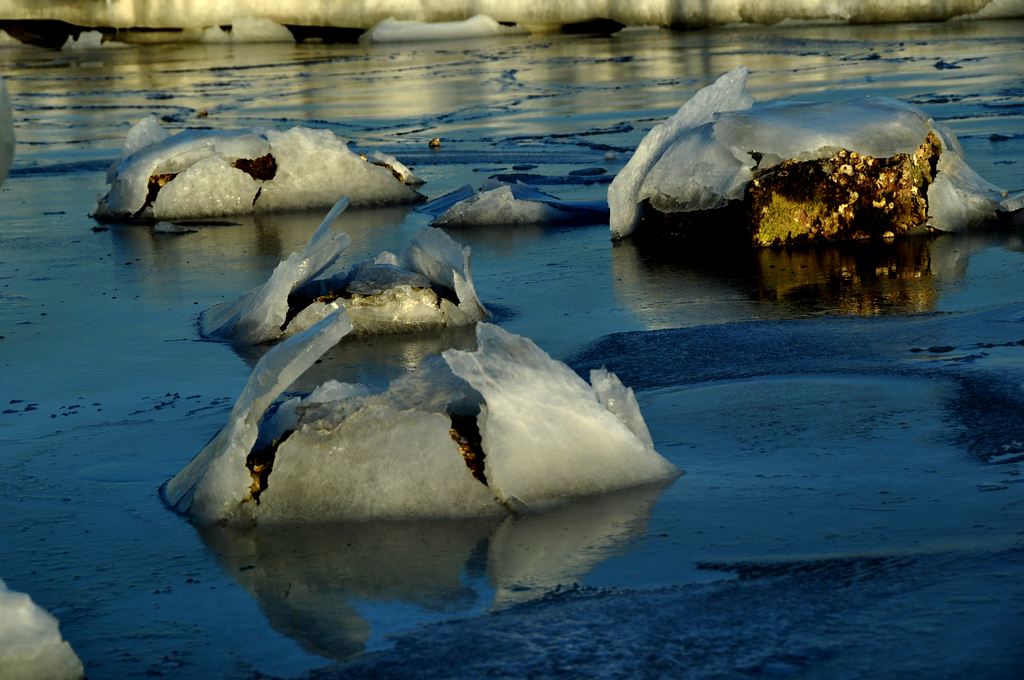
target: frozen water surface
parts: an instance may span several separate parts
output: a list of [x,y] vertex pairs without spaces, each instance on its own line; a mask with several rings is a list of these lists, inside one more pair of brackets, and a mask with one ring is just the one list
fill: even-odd
[[[607,241],[608,227],[464,227],[453,236],[472,248],[475,288],[500,326],[528,338],[584,375],[604,364],[634,390],[656,450],[687,473],[662,490],[600,498],[524,519],[245,530],[194,527],[162,505],[157,492],[223,425],[254,364],[266,350],[199,341],[198,312],[264,283],[277,263],[307,243],[323,212],[252,215],[162,226],[98,224],[87,217],[132,124],[154,113],[168,129],[327,128],[362,152],[396,156],[421,179],[428,199],[491,179],[523,182],[568,201],[599,201],[646,132],[700,88],[745,65],[753,98],[833,101],[879,94],[911,102],[957,134],[968,162],[986,181],[1015,191],[1024,186],[1023,32],[1019,21],[922,25],[748,27],[685,33],[627,29],[610,38],[504,37],[462,44],[368,45],[206,44],[58,52],[4,45],[0,52],[17,141],[12,171],[0,190],[0,454],[6,482],[0,500],[0,578],[52,614],[91,678],[321,676],[362,674],[632,675],[873,677],[1021,675],[1024,602],[1021,387],[1024,382],[1024,242],[1018,229],[867,246],[739,254],[675,253]],[[420,337],[345,338],[293,388],[308,391],[328,378],[382,387],[442,350],[475,348],[472,331],[453,329]],[[404,248],[431,217],[404,206],[345,212],[351,262]]]

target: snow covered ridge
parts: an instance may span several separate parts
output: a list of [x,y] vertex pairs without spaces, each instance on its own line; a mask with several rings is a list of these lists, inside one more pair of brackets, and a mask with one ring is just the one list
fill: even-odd
[[424,198],[383,162],[368,162],[347,148],[346,143],[329,130],[295,127],[287,131],[265,130],[238,131],[188,130],[170,136],[153,115],[135,124],[127,134],[120,159],[113,164],[107,175],[109,190],[98,202],[92,216],[101,221],[146,221],[188,219],[331,206],[340,195],[347,195],[354,205],[384,205],[410,203]]
[[332,209],[302,251],[292,254],[277,266],[266,283],[253,289],[234,302],[215,306],[202,315],[200,325],[204,335],[246,345],[271,342],[306,329],[340,308],[346,309],[356,332],[368,334],[424,331],[472,324],[487,317],[487,311],[478,299],[473,283],[470,263],[471,249],[459,245],[439,229],[426,228],[416,235],[407,249],[399,255],[385,251],[346,270],[340,270],[340,258],[351,241],[345,232],[333,232],[330,227],[349,203],[344,197]]
[[604,18],[630,26],[649,25],[691,28],[738,23],[774,23],[785,20],[873,23],[919,21],[939,21],[958,18],[999,18],[1024,16],[1023,0],[823,0],[714,0],[477,0],[391,0],[347,0],[343,2],[303,2],[279,0],[183,0],[179,2],[140,2],[136,0],[74,0],[59,3],[41,2],[37,0],[0,0],[0,16],[12,20],[58,20],[79,26],[122,28],[179,28],[200,30],[232,24],[239,17],[266,19],[288,26],[326,26],[368,29],[388,19],[405,21],[438,22],[465,20],[481,13],[502,22],[540,29]]
[[922,110],[889,97],[871,97],[835,103],[754,102],[746,90],[747,70],[740,67],[695,94],[673,116],[651,129],[609,187],[610,226],[613,239],[630,235],[641,225],[647,230],[712,239],[723,223],[748,228],[751,233],[738,235],[759,246],[806,240],[892,236],[921,230],[958,231],[996,220],[999,213],[1012,211],[1013,202],[1007,193],[987,182],[967,166],[956,137],[938,125]]
[[0,676],[5,680],[74,680],[84,677],[83,665],[68,643],[61,636],[57,619],[34,603],[28,595],[10,591],[0,578]]
[[592,371],[590,385],[528,340],[489,324],[477,325],[477,351],[449,350],[424,362],[417,370],[392,382],[385,392],[373,393],[367,387],[329,380],[309,394],[292,397],[272,408],[288,385],[353,328],[345,312],[338,312],[274,347],[256,365],[223,430],[161,491],[169,505],[200,523],[323,522],[366,519],[412,519],[490,516],[537,511],[577,498],[674,478],[680,471],[656,452],[633,393],[605,369]]

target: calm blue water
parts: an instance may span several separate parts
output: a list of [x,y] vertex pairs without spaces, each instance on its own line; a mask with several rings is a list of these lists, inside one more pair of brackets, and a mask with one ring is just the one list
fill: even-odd
[[[321,217],[316,213],[258,217],[175,237],[124,224],[96,232],[89,214],[130,123],[153,112],[171,127],[327,126],[363,149],[384,149],[415,168],[429,197],[497,175],[529,172],[542,188],[569,199],[597,199],[646,131],[721,72],[746,64],[755,97],[835,99],[868,94],[896,96],[919,105],[959,135],[970,164],[989,181],[1012,190],[1024,187],[1024,23],[977,22],[927,25],[747,28],[686,33],[630,29],[611,38],[541,37],[438,46],[151,46],[68,54],[25,48],[0,48],[19,138],[13,172],[0,191],[0,453],[5,483],[0,498],[0,577],[56,615],[91,678],[296,676],[342,661],[341,673],[586,674],[895,676],[917,673],[1010,677],[1023,669],[1024,427],[1018,424],[1024,379],[1024,285],[1021,232],[993,232],[878,247],[748,255],[670,254],[609,242],[607,227],[472,230],[452,234],[473,248],[476,288],[502,324],[582,370],[605,363],[636,389],[658,450],[688,472],[668,488],[618,496],[498,527],[486,523],[337,527],[254,533],[197,530],[162,506],[156,492],[219,428],[258,355],[197,340],[196,314],[261,282],[280,259],[303,245]],[[383,381],[413,367],[421,357],[467,339],[427,337],[354,342],[334,349],[320,369],[345,380]],[[352,260],[402,246],[429,218],[404,208],[346,212]],[[569,171],[603,167],[597,182],[565,184]]]

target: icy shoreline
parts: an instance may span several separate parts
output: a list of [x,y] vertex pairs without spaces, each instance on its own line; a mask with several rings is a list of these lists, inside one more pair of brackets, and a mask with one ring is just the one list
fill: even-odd
[[228,0],[212,3],[189,0],[179,3],[139,3],[134,0],[82,1],[54,5],[22,0],[4,0],[0,2],[0,17],[9,20],[34,21],[43,20],[60,21],[83,27],[162,29],[195,29],[231,25],[239,16],[268,19],[284,25],[310,27],[338,27],[368,29],[385,20],[432,22],[465,20],[482,13],[502,23],[515,23],[533,30],[555,30],[564,25],[606,19],[628,26],[668,26],[678,28],[694,28],[741,23],[774,24],[785,21],[880,23],[1010,18],[1024,16],[1023,0],[962,0],[940,3],[923,0],[905,0],[894,2],[863,2],[859,0],[795,0],[767,3],[756,0],[722,0],[712,3],[690,0],[578,0],[571,2],[539,2],[532,0],[449,0],[427,3],[413,1],[382,3],[371,0],[358,0],[342,3],[308,3],[261,0]]

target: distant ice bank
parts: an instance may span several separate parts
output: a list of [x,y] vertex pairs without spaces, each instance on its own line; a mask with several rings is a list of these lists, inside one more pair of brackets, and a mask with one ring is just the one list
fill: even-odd
[[258,363],[223,428],[191,462],[162,488],[166,502],[198,523],[330,522],[343,520],[452,518],[533,512],[577,498],[669,479],[679,474],[675,466],[657,454],[633,393],[606,369],[592,371],[589,384],[530,341],[488,324],[477,325],[477,351],[449,350],[424,362],[417,370],[392,382],[386,391],[374,393],[367,387],[329,380],[309,394],[295,396],[275,405],[284,389],[353,328],[345,312],[338,312],[274,347]]
[[295,127],[285,131],[267,130],[187,130],[171,136],[153,115],[136,123],[127,134],[120,157],[107,172],[108,192],[99,199],[92,216],[102,221],[143,221],[197,219],[218,216],[325,207],[332,205],[340,195],[347,195],[354,205],[384,205],[410,203],[423,198],[384,160],[368,161],[355,154],[330,130]]
[[307,2],[295,0],[218,0],[180,0],[176,2],[140,2],[136,0],[80,0],[58,3],[33,0],[0,0],[0,16],[12,20],[58,20],[80,26],[94,27],[202,30],[211,27],[230,25],[238,18],[267,19],[286,26],[369,28],[385,20],[435,22],[465,20],[482,13],[500,22],[543,29],[607,18],[628,26],[664,26],[692,28],[739,23],[773,24],[783,20],[870,23],[923,21],[942,21],[957,18],[999,18],[1024,16],[1023,0],[869,0],[713,0],[554,0],[542,3],[535,0],[397,0],[347,0],[343,2]]

